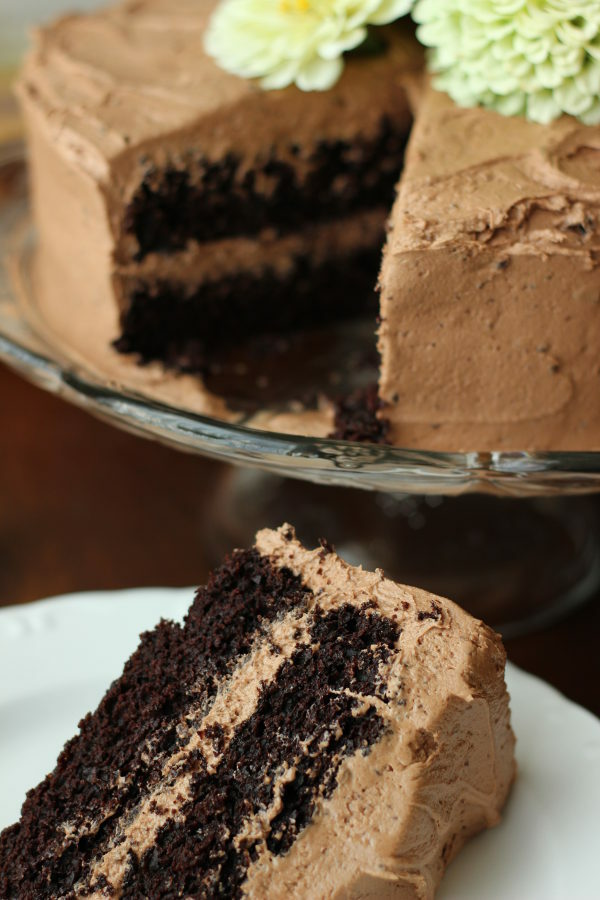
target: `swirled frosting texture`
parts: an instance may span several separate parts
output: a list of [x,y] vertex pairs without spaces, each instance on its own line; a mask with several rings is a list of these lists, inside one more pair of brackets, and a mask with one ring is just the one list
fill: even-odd
[[379,336],[382,355],[381,389],[396,443],[449,450],[522,449],[590,449],[600,447],[600,403],[598,358],[600,346],[600,127],[588,127],[566,116],[546,126],[480,109],[459,109],[447,96],[425,88],[394,210],[380,279],[383,321]]

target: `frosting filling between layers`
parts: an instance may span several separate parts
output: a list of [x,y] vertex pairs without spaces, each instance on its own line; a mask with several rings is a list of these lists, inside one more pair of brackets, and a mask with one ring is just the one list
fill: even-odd
[[[331,795],[341,760],[350,753],[365,752],[381,734],[385,725],[368,696],[377,690],[378,667],[398,635],[394,626],[375,615],[364,614],[352,608],[322,615],[317,607],[296,624],[298,634],[279,645],[273,629],[272,639],[281,656],[279,668],[263,684],[251,715],[239,721],[231,734],[216,724],[214,737],[222,754],[220,764],[212,770],[201,756],[190,758],[189,796],[178,817],[170,816],[156,837],[155,843],[129,872],[121,896],[157,895],[166,889],[201,895],[218,891],[227,896],[241,896],[248,866],[263,854],[284,854],[311,819],[317,798]],[[185,865],[179,873],[177,864],[180,853],[186,862],[191,856],[197,861],[192,874]],[[235,686],[227,687],[229,704],[237,705]],[[331,652],[331,641],[337,642],[337,655]],[[179,804],[187,792],[176,792]]]
[[151,252],[140,262],[128,260],[118,263],[115,268],[116,286],[120,307],[126,306],[126,291],[118,289],[121,281],[125,287],[136,279],[147,281],[159,280],[198,285],[205,281],[214,281],[230,276],[233,271],[241,271],[258,278],[266,268],[283,277],[290,275],[296,257],[307,256],[317,264],[325,262],[332,256],[350,256],[353,251],[380,248],[388,209],[384,204],[350,215],[341,222],[320,222],[306,223],[294,233],[281,235],[274,229],[264,229],[259,235],[223,238],[200,245],[193,241],[184,249],[165,254]]

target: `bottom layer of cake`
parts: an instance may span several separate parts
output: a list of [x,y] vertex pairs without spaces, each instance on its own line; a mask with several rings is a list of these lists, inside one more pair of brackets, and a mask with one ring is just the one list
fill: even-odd
[[202,372],[219,351],[240,343],[246,338],[261,334],[270,335],[313,328],[376,310],[376,295],[374,289],[379,261],[379,249],[361,248],[341,256],[316,262],[307,256],[299,255],[289,261],[284,273],[269,267],[259,272],[249,271],[234,272],[215,281],[205,280],[198,286],[174,280],[130,280],[128,305],[121,316],[122,333],[114,345],[120,352],[137,354],[142,361],[159,360],[169,367],[188,372]]

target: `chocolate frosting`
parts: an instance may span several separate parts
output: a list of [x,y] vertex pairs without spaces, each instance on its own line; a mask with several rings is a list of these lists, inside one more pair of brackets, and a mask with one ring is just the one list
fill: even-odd
[[354,754],[341,764],[337,789],[284,857],[260,857],[250,870],[243,891],[248,896],[291,897],[314,896],[314,885],[319,884],[319,897],[344,898],[384,897],[423,900],[431,899],[446,867],[467,839],[481,829],[495,825],[514,777],[514,739],[509,721],[508,699],[503,676],[505,657],[500,638],[453,603],[414,588],[393,583],[378,569],[374,574],[346,564],[334,552],[308,551],[297,541],[289,524],[276,531],[265,530],[258,533],[256,547],[275,564],[298,573],[325,610],[345,602],[361,607],[371,603],[374,611],[395,621],[400,629],[399,647],[382,672],[391,700],[378,703],[378,713],[386,719],[388,731],[368,755]]
[[383,323],[379,334],[382,357],[381,390],[395,443],[441,450],[532,449],[591,449],[600,447],[600,398],[597,359],[600,348],[600,127],[588,127],[566,116],[546,126],[480,109],[460,109],[446,96],[426,86],[409,146],[406,162],[391,220],[381,277]]

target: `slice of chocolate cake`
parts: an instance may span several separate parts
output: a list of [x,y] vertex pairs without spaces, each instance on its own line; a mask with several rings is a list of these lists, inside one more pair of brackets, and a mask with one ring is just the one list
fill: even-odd
[[447,864],[472,834],[496,823],[514,775],[513,738],[503,674],[505,657],[499,638],[452,603],[346,564],[325,544],[314,552],[302,548],[289,525],[276,531],[262,530],[253,549],[235,552],[199,591],[183,625],[163,621],[146,635],[94,713],[81,720],[79,734],[66,745],[52,774],[27,796],[20,821],[0,835],[0,897],[27,900],[62,897],[188,897],[321,898],[332,897],[431,898]]
[[341,319],[378,304],[374,290],[384,229],[412,118],[402,80],[420,65],[421,55],[412,37],[398,25],[382,31],[384,52],[351,58],[341,79],[330,92],[304,92],[295,87],[272,91],[223,71],[204,51],[204,35],[216,0],[131,0],[90,14],[66,16],[40,30],[23,71],[19,89],[28,127],[35,218],[40,237],[40,291],[48,324],[84,351],[95,343],[116,341],[117,349],[188,371],[201,370],[215,349],[255,333],[278,333]]

